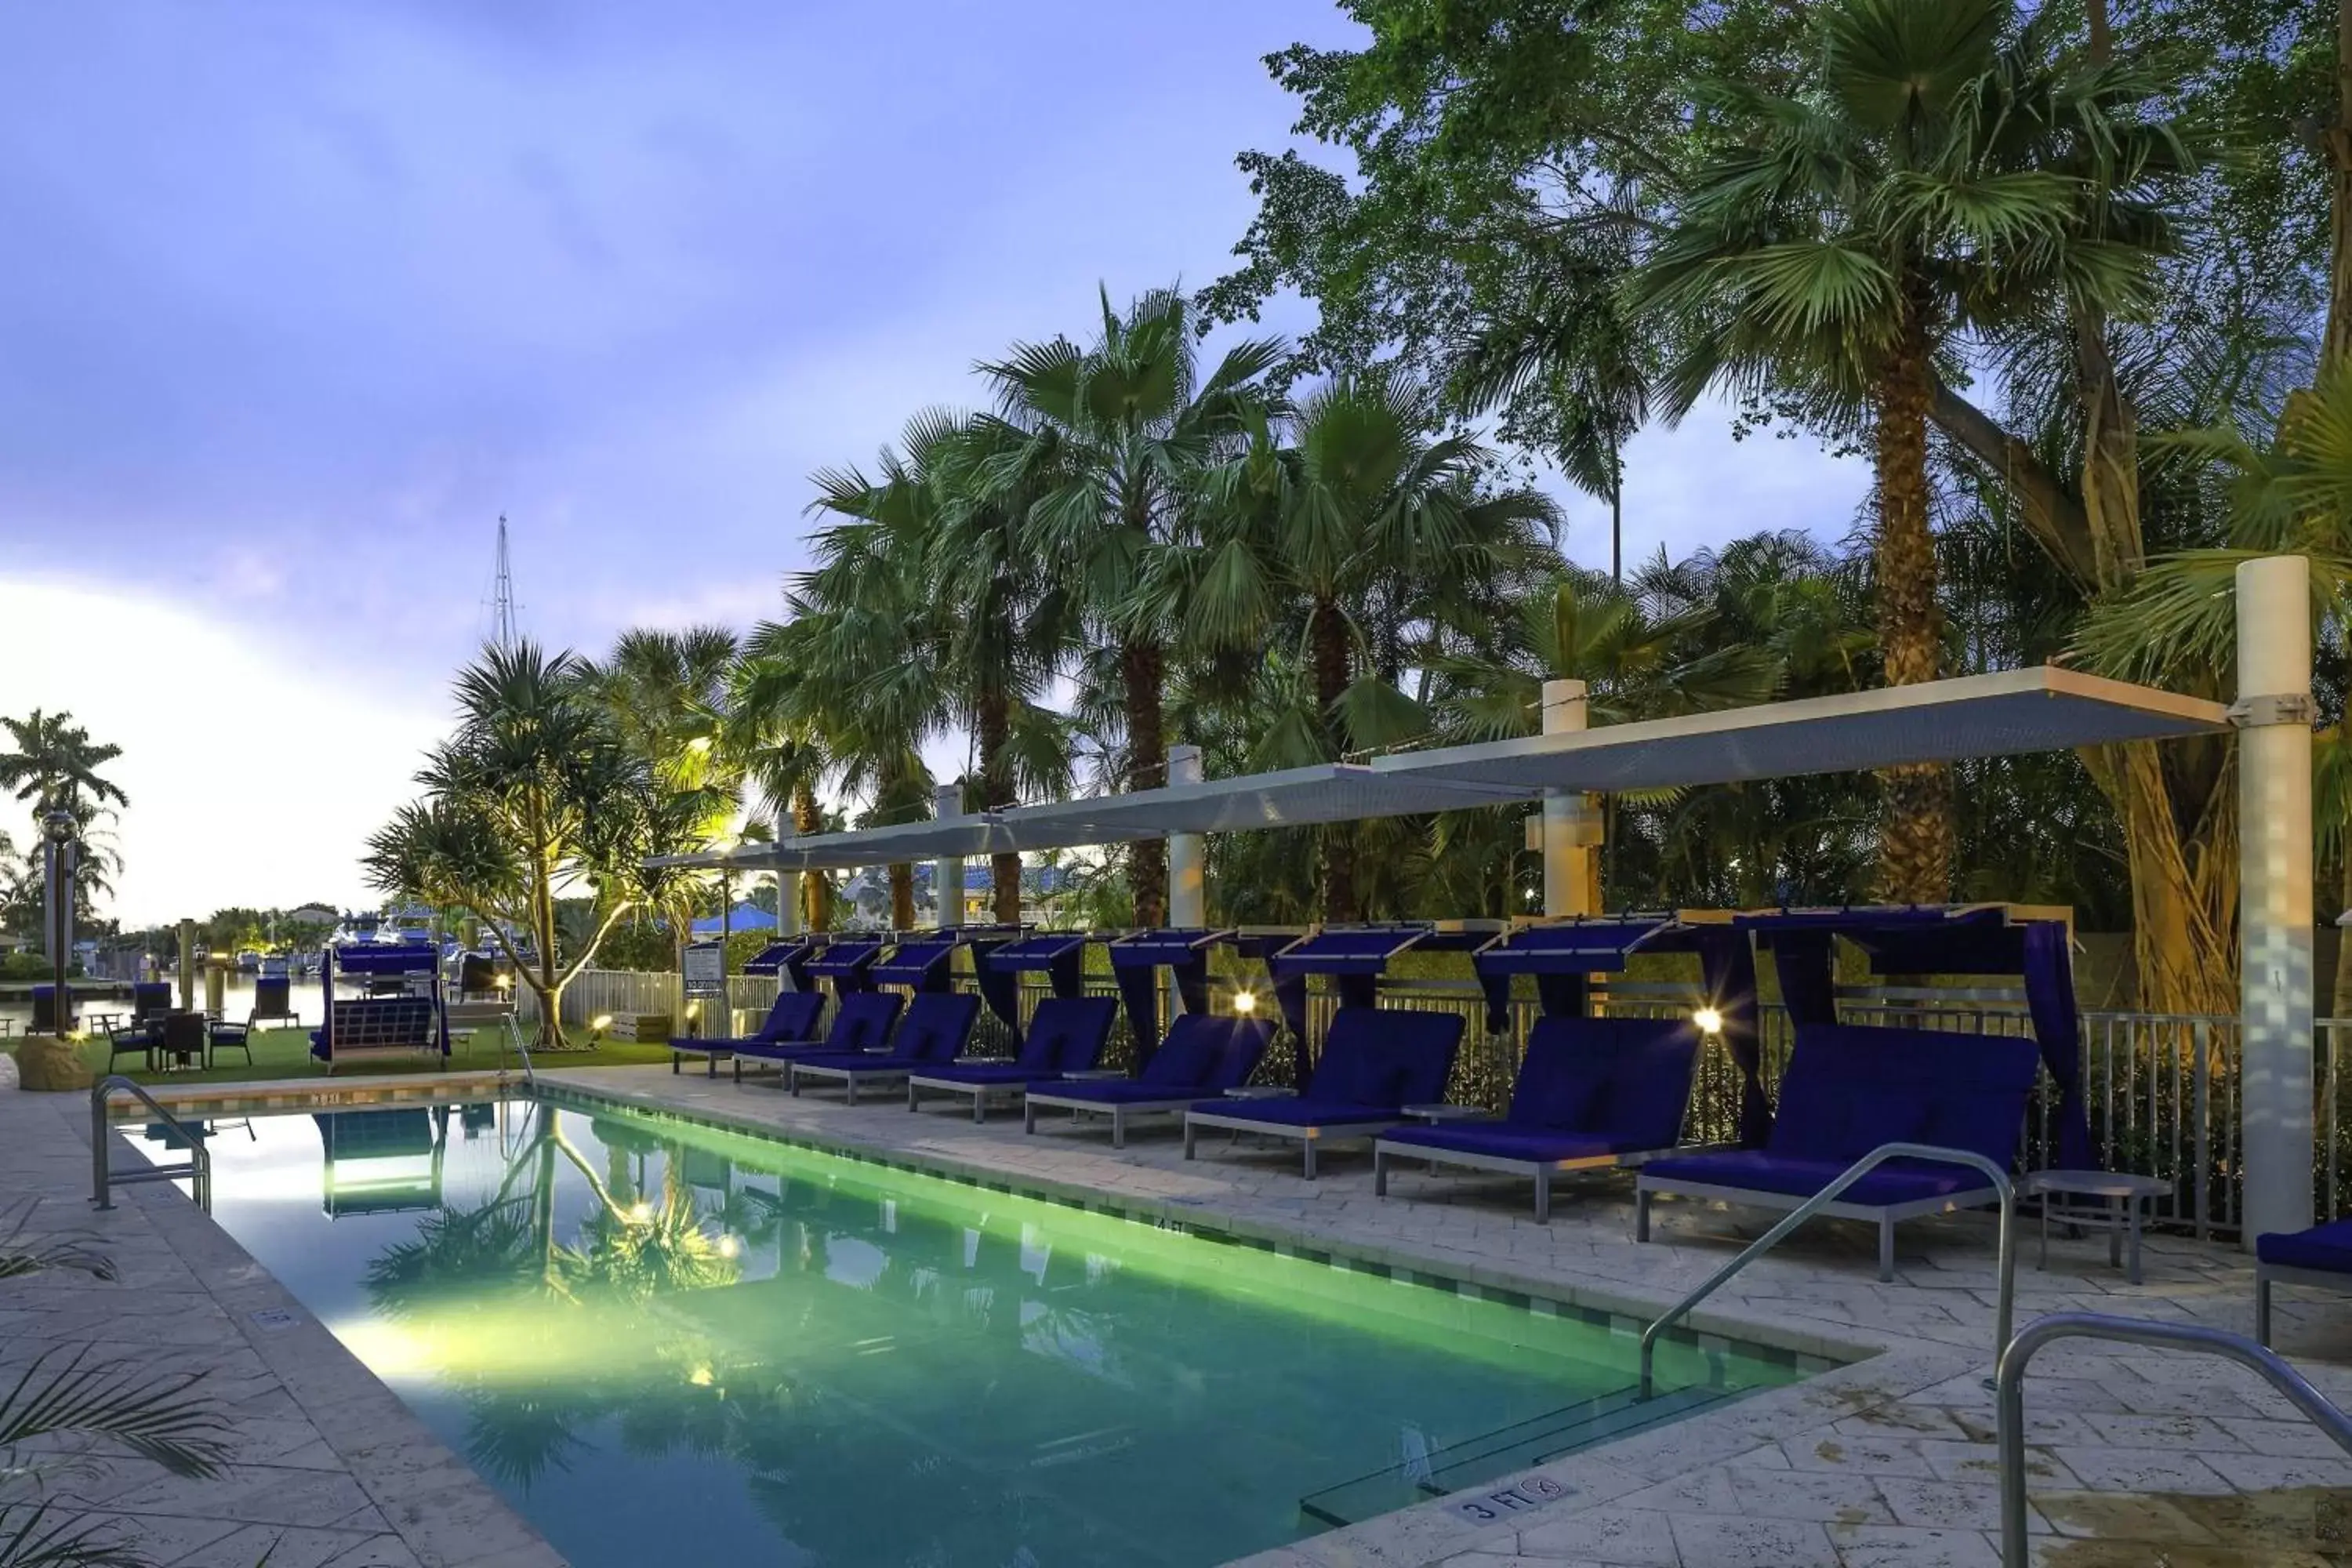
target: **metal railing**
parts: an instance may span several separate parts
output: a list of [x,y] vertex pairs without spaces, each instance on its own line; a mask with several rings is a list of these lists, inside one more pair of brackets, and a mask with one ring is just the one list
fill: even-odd
[[2230,1359],[2255,1373],[2283,1394],[2348,1455],[2352,1455],[2352,1421],[2282,1358],[2242,1336],[2207,1327],[2088,1313],[2061,1313],[2037,1319],[2011,1340],[1999,1360],[1996,1384],[2001,1561],[2004,1568],[2025,1568],[2030,1562],[2023,1411],[2023,1381],[2028,1365],[2040,1349],[2061,1338],[2080,1337],[2192,1351]]
[[1889,1142],[1871,1151],[1790,1213],[1644,1329],[1640,1343],[1640,1397],[1653,1396],[1654,1344],[1664,1332],[1715,1291],[1802,1224],[1833,1204],[1842,1194],[1886,1160],[1904,1157],[1969,1166],[1984,1173],[1993,1184],[2000,1200],[1998,1258],[1999,1280],[1994,1349],[1998,1359],[2011,1342],[2014,1304],[2015,1229],[2011,1184],[2006,1172],[1984,1155],[1970,1151],[1907,1142]]
[[[200,1134],[184,1124],[133,1079],[119,1075],[102,1078],[93,1084],[90,1093],[93,1205],[101,1210],[112,1208],[111,1189],[118,1185],[191,1177],[194,1200],[200,1208],[209,1213],[211,1187],[211,1158]],[[125,1092],[135,1098],[189,1149],[190,1160],[184,1164],[152,1164],[116,1173],[110,1166],[111,1129],[108,1114],[109,1102],[115,1092]]]

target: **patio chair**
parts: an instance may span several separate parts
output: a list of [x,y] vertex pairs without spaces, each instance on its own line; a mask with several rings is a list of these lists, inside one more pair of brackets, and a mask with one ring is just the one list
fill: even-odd
[[1116,1016],[1118,1003],[1111,997],[1046,997],[1037,1005],[1014,1060],[950,1064],[908,1076],[908,1110],[916,1110],[924,1092],[970,1097],[973,1121],[983,1122],[991,1094],[1021,1098],[1030,1087],[1061,1080],[1072,1074],[1091,1071],[1097,1064]]
[[1386,1195],[1389,1161],[1395,1158],[1427,1160],[1431,1166],[1507,1172],[1533,1178],[1536,1220],[1549,1223],[1553,1176],[1563,1171],[1635,1164],[1672,1151],[1679,1142],[1702,1040],[1696,1024],[1675,1019],[1615,1019],[1559,1016],[1543,1017],[1531,1031],[1508,1110],[1503,1120],[1398,1128],[1377,1140],[1374,1150],[1375,1194]]
[[707,1060],[707,1076],[715,1077],[717,1062],[723,1057],[731,1058],[736,1048],[745,1043],[776,1045],[813,1040],[824,1002],[822,994],[813,991],[782,991],[776,996],[763,1023],[751,1037],[710,1038],[674,1037],[669,1040],[674,1075],[687,1055],[700,1055]]
[[[2032,1038],[1861,1026],[1816,1025],[1798,1027],[1770,1137],[1765,1148],[1679,1155],[1645,1163],[1636,1182],[1636,1239],[1648,1241],[1651,1199],[1659,1192],[1780,1210],[1797,1208],[1872,1149],[1896,1141],[1969,1150],[2005,1168],[2013,1163],[2040,1062]],[[1877,1222],[1881,1279],[1894,1279],[1893,1226],[1903,1220],[1995,1203],[2000,1194],[1972,1167],[1904,1158],[1880,1165],[1821,1213]]]
[[155,1064],[155,1052],[161,1043],[158,1020],[110,1025],[107,1029],[110,1073],[118,1058],[125,1055],[136,1054],[142,1057],[144,1068],[152,1071]]
[[132,987],[132,1011],[131,1021],[134,1025],[144,1024],[168,1014],[172,1009],[172,987],[166,983],[159,980],[135,983]]
[[2352,1294],[2352,1217],[2321,1224],[2301,1231],[2259,1234],[2256,1238],[2255,1303],[2255,1339],[2265,1349],[2272,1344],[2272,1295],[2273,1284],[2285,1284]]
[[821,1039],[769,1041],[740,1040],[731,1045],[734,1077],[740,1084],[745,1060],[774,1063],[783,1081],[789,1084],[789,1066],[795,1059],[824,1055],[856,1055],[883,1049],[906,1000],[897,992],[857,992],[839,999],[831,1026]]
[[1441,1100],[1466,1021],[1460,1014],[1343,1005],[1335,1013],[1306,1089],[1297,1095],[1200,1101],[1185,1113],[1184,1155],[1194,1159],[1199,1131],[1214,1128],[1301,1142],[1304,1176],[1315,1178],[1318,1147],[1328,1141],[1372,1138],[1407,1120],[1402,1107]]
[[1040,1109],[1067,1109],[1079,1118],[1096,1113],[1109,1118],[1113,1149],[1124,1148],[1128,1120],[1138,1116],[1181,1113],[1203,1099],[1245,1084],[1270,1044],[1273,1029],[1266,1020],[1189,1013],[1177,1017],[1157,1050],[1134,1079],[1061,1082],[1032,1087],[1024,1096],[1024,1130],[1034,1135]]
[[221,1052],[233,1049],[243,1052],[247,1066],[253,1065],[250,1025],[213,1017],[206,1020],[206,1067],[211,1067]]
[[854,1107],[862,1086],[901,1084],[912,1073],[953,1062],[966,1047],[977,1019],[980,998],[972,993],[931,992],[916,994],[886,1049],[849,1054],[827,1053],[791,1059],[786,1068],[793,1095],[798,1097],[805,1082],[835,1082],[845,1087],[847,1102]]
[[289,978],[284,975],[263,975],[257,979],[253,1005],[244,1026],[248,1032],[268,1022],[299,1026],[300,1020],[291,1005]]

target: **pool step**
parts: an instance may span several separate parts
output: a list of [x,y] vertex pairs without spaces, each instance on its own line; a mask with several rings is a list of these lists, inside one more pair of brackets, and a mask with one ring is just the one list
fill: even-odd
[[1643,1400],[1636,1386],[1627,1386],[1431,1451],[1422,1458],[1389,1466],[1300,1498],[1301,1515],[1320,1526],[1340,1527],[1478,1485],[1487,1480],[1682,1417],[1738,1395],[1739,1390],[1696,1385]]

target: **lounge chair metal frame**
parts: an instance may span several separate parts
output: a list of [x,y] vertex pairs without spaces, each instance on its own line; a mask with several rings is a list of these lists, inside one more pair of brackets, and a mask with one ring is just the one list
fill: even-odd
[[1382,1137],[1374,1142],[1374,1195],[1386,1196],[1389,1161],[1423,1161],[1433,1173],[1446,1167],[1494,1172],[1530,1178],[1534,1184],[1534,1211],[1537,1223],[1549,1223],[1554,1176],[1586,1170],[1632,1167],[1683,1151],[1676,1147],[1614,1153],[1603,1152],[1553,1161],[1541,1161],[1437,1149],[1415,1144],[1392,1142]]
[[1111,1122],[1112,1149],[1124,1149],[1128,1121],[1134,1116],[1181,1114],[1201,1102],[1202,1095],[1196,1091],[1159,1100],[1108,1102],[1031,1089],[1024,1099],[1024,1131],[1034,1134],[1039,1109],[1066,1109],[1079,1114],[1107,1115]]
[[[992,1095],[1001,1100],[1021,1100],[1032,1088],[1047,1086],[1063,1080],[1068,1075],[1051,1067],[1038,1069],[1043,1076],[1024,1079],[983,1081],[919,1072],[911,1074],[907,1082],[907,1110],[919,1110],[922,1095],[970,1096],[973,1123],[984,1123]],[[1101,1028],[1092,1040],[1092,1050],[1085,1054],[1088,1065],[1080,1072],[1093,1073],[1116,1017],[1117,1004],[1111,998],[1076,996],[1056,997],[1039,1005],[1039,1013],[1055,1002],[1083,1009],[1100,1009]],[[1038,1026],[1034,1016],[1031,1022],[1032,1040]]]
[[[856,1068],[829,1064],[789,1061],[782,1063],[791,1094],[797,1098],[802,1092],[803,1077],[813,1081],[839,1082],[845,1087],[846,1105],[856,1106],[861,1086],[885,1086],[902,1082],[912,1074],[913,1068],[904,1064],[870,1068]],[[877,1058],[890,1054],[887,1048],[874,1052]]]
[[2342,1294],[2352,1294],[2352,1274],[2295,1266],[2272,1264],[2257,1260],[2255,1270],[2254,1339],[2263,1349],[2270,1349],[2273,1331],[2272,1288],[2274,1284],[2308,1287]]
[[[1903,1221],[2002,1203],[2002,1194],[1991,1186],[1884,1205],[1833,1202],[1812,1208],[1810,1214],[1876,1222],[1878,1228],[1879,1280],[1891,1283],[1895,1277],[1894,1226]],[[1650,1241],[1651,1201],[1659,1193],[1788,1213],[1812,1204],[1812,1195],[1782,1194],[1766,1190],[1679,1180],[1659,1180],[1643,1173],[1637,1179],[1635,1200],[1635,1238],[1638,1243]]]
[[1255,1120],[1245,1113],[1206,1112],[1194,1109],[1185,1118],[1183,1150],[1185,1159],[1194,1159],[1198,1131],[1206,1128],[1297,1141],[1302,1144],[1304,1177],[1316,1180],[1318,1146],[1325,1142],[1351,1142],[1377,1138],[1379,1134],[1405,1123],[1403,1118],[1386,1116],[1372,1121],[1298,1125]]

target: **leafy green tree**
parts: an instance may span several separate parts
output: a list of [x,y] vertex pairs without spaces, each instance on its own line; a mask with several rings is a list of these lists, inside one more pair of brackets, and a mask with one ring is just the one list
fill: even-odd
[[[430,752],[416,778],[425,793],[371,837],[362,863],[374,888],[463,910],[487,928],[538,997],[540,1048],[566,1048],[560,1010],[562,990],[593,960],[605,933],[636,907],[668,905],[688,874],[644,865],[648,858],[688,852],[704,842],[709,804],[698,793],[665,788],[647,762],[631,753],[592,690],[588,665],[568,651],[552,655],[527,638],[510,648],[488,646],[455,682],[460,719],[455,734]],[[595,928],[567,956],[560,950],[556,906],[561,890],[573,886],[592,892],[599,912]],[[520,952],[509,931],[528,932],[530,952]]]
[[70,712],[36,710],[23,719],[0,718],[10,749],[0,752],[0,786],[29,805],[34,826],[25,865],[36,897],[44,873],[45,819],[53,811],[63,810],[72,818],[82,850],[75,866],[77,908],[87,909],[112,891],[110,874],[121,871],[121,858],[106,826],[129,801],[125,792],[99,771],[123,754],[121,746],[93,742],[85,727],[75,722]]
[[[1167,595],[1150,575],[1161,551],[1184,541],[1199,474],[1243,439],[1244,421],[1259,402],[1262,384],[1286,353],[1277,340],[1250,340],[1232,347],[1204,378],[1198,371],[1192,309],[1181,294],[1165,290],[1145,294],[1121,315],[1103,295],[1099,334],[1087,348],[1065,339],[1015,345],[1006,358],[979,367],[995,396],[997,418],[1017,437],[982,469],[997,494],[1028,498],[1022,545],[1062,572],[1092,637],[1104,648],[1110,668],[1095,670],[1099,688],[1117,692],[1120,780],[1128,790],[1155,787],[1165,780],[1164,692],[1170,626]],[[1156,925],[1165,918],[1165,845],[1149,839],[1131,847],[1128,869],[1137,919]]]
[[[1297,647],[1297,668],[1307,677],[1261,734],[1253,759],[1257,766],[1293,766],[1417,739],[1430,728],[1425,709],[1399,685],[1408,666],[1426,668],[1451,627],[1477,627],[1497,614],[1556,557],[1549,537],[1557,512],[1538,491],[1486,486],[1493,454],[1464,435],[1433,436],[1442,420],[1434,394],[1409,372],[1391,370],[1339,376],[1317,388],[1280,424],[1258,424],[1249,450],[1209,476],[1197,544],[1170,577],[1181,582],[1180,622],[1190,645],[1244,654],[1277,639]],[[1357,919],[1356,827],[1342,824],[1322,833],[1323,902],[1328,920]]]

